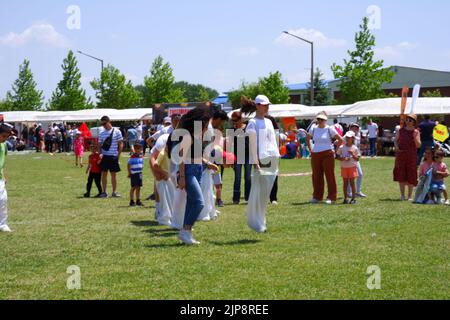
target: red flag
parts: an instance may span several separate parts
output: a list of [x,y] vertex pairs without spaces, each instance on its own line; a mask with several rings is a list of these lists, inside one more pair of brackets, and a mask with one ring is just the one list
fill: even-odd
[[86,124],[87,123],[82,123],[82,124],[79,128],[78,130],[82,133],[83,138],[92,138],[92,134],[91,134],[90,130]]

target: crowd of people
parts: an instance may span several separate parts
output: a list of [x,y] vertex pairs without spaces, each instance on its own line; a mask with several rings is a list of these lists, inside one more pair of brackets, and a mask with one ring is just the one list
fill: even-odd
[[[149,120],[143,125],[135,123],[126,130],[114,128],[109,117],[105,115],[101,120],[102,129],[97,142],[91,143],[86,172],[88,176],[85,197],[89,199],[94,182],[98,191],[97,198],[108,198],[108,178],[110,177],[112,198],[119,198],[117,178],[120,171],[120,159],[127,145],[131,151],[127,163],[127,173],[130,183],[129,203],[131,207],[143,206],[142,193],[144,168],[147,162],[154,178],[153,195],[146,199],[155,201],[155,218],[159,224],[180,230],[179,239],[188,246],[200,244],[193,236],[192,230],[197,221],[209,221],[217,219],[224,204],[222,197],[222,176],[225,169],[232,168],[234,172],[233,204],[238,205],[244,199],[247,204],[247,222],[249,227],[259,233],[267,232],[266,212],[268,203],[277,205],[279,158],[292,159],[300,157],[311,158],[313,196],[310,204],[335,204],[338,198],[337,181],[335,174],[335,165],[339,162],[343,188],[344,205],[356,205],[357,199],[368,197],[362,192],[363,172],[360,160],[362,135],[360,123],[353,123],[344,126],[335,120],[333,125],[328,125],[328,115],[322,111],[307,129],[294,129],[282,134],[276,120],[269,116],[270,100],[265,96],[259,94],[254,101],[243,97],[241,110],[233,112],[231,118],[223,111],[216,111],[213,115],[208,108],[198,107],[183,115],[175,114],[165,118],[161,125],[155,127]],[[428,117],[418,125],[416,114],[406,115],[403,125],[396,128],[395,144],[396,156],[393,177],[400,186],[401,199],[430,204],[450,204],[444,181],[450,174],[443,160],[445,155],[433,144],[432,136],[435,123]],[[77,166],[83,166],[84,142],[80,131],[71,127],[50,126],[45,134],[38,124],[28,132],[28,138],[39,136],[44,139],[31,140],[37,145],[43,141],[47,150],[74,151]],[[15,132],[4,123],[0,129],[0,231],[9,231],[7,224],[5,177],[3,167],[7,150],[6,142]],[[369,156],[375,156],[378,125],[370,119],[368,126]],[[255,117],[245,122],[246,116],[254,113]],[[232,124],[223,136],[229,120]],[[306,148],[306,152],[299,152],[300,148]],[[240,190],[244,178],[244,191]],[[412,194],[417,187],[415,200]],[[144,160],[149,149],[148,161]],[[325,184],[328,192],[325,198]]]

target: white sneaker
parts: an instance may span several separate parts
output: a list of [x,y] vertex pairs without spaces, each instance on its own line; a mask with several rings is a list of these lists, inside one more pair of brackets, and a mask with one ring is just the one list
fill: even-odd
[[272,204],[272,205],[277,206],[278,204],[278,202],[277,201],[273,201]]
[[2,232],[9,233],[13,231],[8,227],[10,226],[5,225],[1,227],[0,228],[0,232]]
[[318,204],[321,202],[315,199],[311,199],[313,200],[310,200],[310,204]]
[[334,205],[335,203],[335,202],[329,199],[327,199],[324,203],[328,205]]
[[356,196],[359,198],[367,198],[367,197],[364,193],[360,192],[361,193],[357,193]]
[[450,200],[446,200],[444,204],[447,206],[450,206]]
[[188,231],[183,229],[182,231],[181,229],[179,236],[179,240],[183,242],[184,244],[189,245],[198,245],[201,243],[194,239],[191,231]]

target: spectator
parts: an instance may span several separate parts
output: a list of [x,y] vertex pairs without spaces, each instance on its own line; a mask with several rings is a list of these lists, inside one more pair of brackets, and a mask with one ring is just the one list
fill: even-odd
[[375,157],[377,156],[377,150],[378,130],[378,125],[370,119],[369,118],[368,129],[368,135],[370,147],[368,156]]
[[298,148],[297,144],[289,139],[286,141],[288,142],[286,146],[286,154],[281,158],[284,159],[296,159],[297,157],[298,152]]
[[421,122],[418,128],[420,135],[422,144],[419,150],[418,151],[418,165],[419,167],[423,159],[424,153],[427,148],[433,148],[434,146],[434,140],[433,135],[434,129],[436,125],[436,122],[431,120],[429,115],[426,115],[423,122]]

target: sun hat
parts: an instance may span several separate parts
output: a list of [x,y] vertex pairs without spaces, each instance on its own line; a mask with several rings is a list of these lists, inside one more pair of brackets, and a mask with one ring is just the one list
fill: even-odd
[[412,119],[417,123],[417,115],[415,114],[411,114],[407,115],[407,118],[411,118]]
[[317,114],[316,119],[319,119],[327,121],[328,119],[327,114],[324,112],[319,112],[321,113]]
[[268,97],[264,95],[258,95],[255,99],[255,103],[258,105],[271,105],[271,103]]

